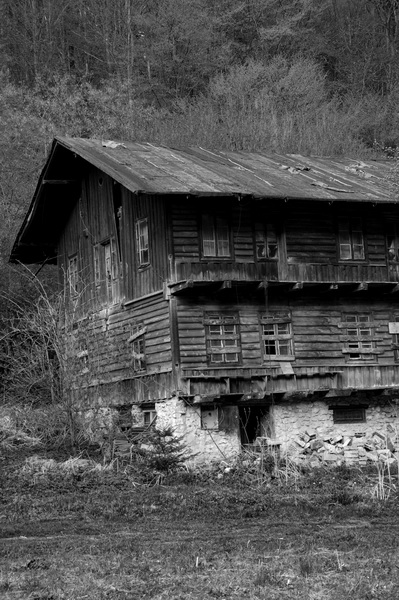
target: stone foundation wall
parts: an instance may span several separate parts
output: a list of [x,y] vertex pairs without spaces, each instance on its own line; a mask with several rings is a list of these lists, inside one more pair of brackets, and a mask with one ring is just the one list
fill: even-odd
[[277,404],[272,407],[274,430],[274,438],[281,444],[281,448],[286,451],[305,430],[314,431],[318,437],[339,435],[352,437],[361,434],[365,436],[372,436],[375,431],[385,435],[388,429],[390,433],[399,429],[399,405],[396,405],[394,400],[384,402],[368,399],[366,403],[364,400],[358,402],[369,406],[366,410],[366,422],[360,423],[348,423],[334,424],[333,419],[333,411],[328,408],[339,403],[332,401],[330,405],[325,401]]
[[171,427],[177,436],[183,436],[188,449],[193,455],[192,462],[197,463],[214,461],[216,462],[226,459],[230,459],[239,454],[241,447],[238,430],[234,431],[212,430],[210,431],[201,429],[201,410],[199,406],[189,407],[181,400],[177,398],[172,399],[162,402],[156,404],[157,419],[156,424],[157,428]]

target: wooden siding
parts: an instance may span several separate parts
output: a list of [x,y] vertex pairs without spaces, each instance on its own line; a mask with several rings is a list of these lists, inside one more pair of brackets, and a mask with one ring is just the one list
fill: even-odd
[[[125,292],[127,301],[141,297],[163,289],[164,282],[169,278],[169,254],[167,225],[165,205],[164,201],[156,196],[135,195],[125,189],[123,208],[123,249],[125,275],[126,281]],[[150,260],[148,266],[140,267],[138,261],[136,236],[135,232],[137,219],[148,218],[149,238],[149,250]]]
[[[279,363],[290,362],[298,378],[304,377],[298,385],[300,389],[343,386],[350,387],[356,381],[360,387],[390,385],[389,372],[395,372],[397,377],[399,365],[395,363],[392,336],[387,328],[395,305],[382,299],[367,297],[362,300],[344,296],[334,299],[324,299],[323,296],[271,297],[262,301],[244,297],[231,299],[231,303],[217,300],[213,297],[202,297],[200,301],[193,298],[179,298],[177,310],[180,345],[180,362],[183,374],[189,378],[196,376],[205,380],[217,376],[221,379],[257,379],[271,374],[286,379]],[[241,361],[237,364],[210,364],[207,355],[204,316],[205,312],[225,314],[238,313],[240,326],[241,346]],[[288,312],[291,316],[295,356],[292,360],[283,356],[274,358],[262,356],[260,316],[271,315],[275,312]],[[349,312],[355,314],[369,314],[372,332],[371,339],[375,345],[375,353],[371,359],[353,360],[345,353],[347,338],[342,315]],[[341,372],[346,376],[339,375],[339,384],[335,375]],[[399,379],[395,379],[395,385],[399,385]],[[383,366],[385,375],[380,375]]]
[[[193,280],[206,281],[231,279],[247,281],[264,279],[286,281],[350,282],[355,281],[380,282],[399,281],[399,265],[387,262],[386,225],[394,216],[399,217],[399,210],[363,205],[352,206],[338,203],[331,205],[303,202],[274,203],[241,201],[231,199],[215,199],[212,206],[203,200],[174,200],[172,207],[172,224],[174,267],[171,281]],[[215,204],[223,209],[230,222],[232,245],[230,258],[217,258],[205,259],[201,256],[200,215],[213,210]],[[340,218],[347,219],[362,218],[365,246],[365,260],[340,260],[337,223]],[[279,260],[258,260],[255,255],[254,226],[256,222],[273,224],[278,232]]]
[[[170,394],[171,380],[171,340],[168,302],[163,299],[162,292],[130,304],[125,308],[119,308],[111,312],[106,309],[78,322],[70,335],[70,347],[76,358],[83,348],[88,352],[83,366],[87,370],[86,374],[81,372],[76,382],[76,386],[90,387],[127,380],[138,380],[131,386],[137,394],[139,389],[141,400],[164,397],[166,385]],[[139,324],[145,326],[145,351],[146,371],[134,372],[131,336]],[[159,389],[160,396],[156,396]]]

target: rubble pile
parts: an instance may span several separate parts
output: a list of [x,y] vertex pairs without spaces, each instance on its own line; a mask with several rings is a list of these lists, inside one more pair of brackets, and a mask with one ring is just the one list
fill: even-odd
[[312,431],[305,431],[296,438],[294,455],[299,462],[307,462],[311,467],[316,467],[323,463],[352,464],[364,466],[369,462],[382,462],[388,465],[396,463],[399,458],[399,439],[393,434],[387,436],[375,431],[371,436],[359,434],[353,436],[339,435],[331,436],[330,434],[322,435]]

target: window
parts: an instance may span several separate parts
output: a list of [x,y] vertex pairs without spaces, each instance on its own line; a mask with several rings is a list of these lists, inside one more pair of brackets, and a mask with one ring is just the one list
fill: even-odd
[[119,263],[117,250],[115,240],[111,238],[93,247],[94,274],[95,287],[105,290],[105,296],[108,303],[117,303],[119,295]]
[[136,243],[138,266],[143,267],[150,265],[149,252],[149,241],[148,218],[143,218],[136,221]]
[[266,315],[261,317],[262,339],[263,351],[266,358],[274,357],[280,360],[286,358],[294,358],[294,352],[291,317],[288,313],[280,315],[276,313],[275,315]]
[[395,362],[399,362],[399,313],[397,316],[396,314],[391,317],[392,320],[388,323],[389,332],[392,337],[392,347],[394,352],[394,356]]
[[357,218],[351,218],[343,220],[343,219],[339,221],[339,255],[341,260],[365,260],[365,255],[364,240],[363,236],[362,223],[361,219]]
[[276,229],[273,224],[269,223],[265,226],[259,223],[257,223],[255,227],[256,255],[258,259],[265,259],[278,260],[278,245]]
[[214,314],[208,313],[205,317],[207,352],[209,362],[214,364],[239,363],[241,356],[241,351],[239,330],[238,315],[234,314],[228,315]]
[[210,215],[202,215],[202,253],[203,257],[230,257],[231,253],[230,248],[230,231],[226,218]]
[[388,260],[391,262],[399,262],[399,225],[394,223],[389,225],[389,230],[387,234],[387,242]]
[[145,341],[145,335],[147,328],[142,326],[141,323],[133,326],[132,330],[132,334],[129,339],[128,342],[132,344],[132,351],[131,349],[133,371],[137,373],[140,372],[146,371]]
[[201,406],[201,429],[210,430],[219,430],[219,408],[212,405],[210,406]]
[[69,286],[70,292],[72,296],[76,296],[79,291],[78,285],[79,281],[78,272],[78,262],[77,253],[69,258],[68,263],[68,274]]
[[338,407],[329,407],[333,412],[333,422],[338,424],[351,423],[357,423],[366,422],[366,407],[362,406],[342,406]]
[[374,343],[372,338],[373,334],[372,322],[369,314],[343,314],[343,323],[346,330],[346,342],[344,352],[350,360],[370,359],[374,359],[373,351],[374,347]]
[[145,427],[149,427],[155,422],[157,414],[155,410],[156,409],[146,409],[148,410],[143,410],[143,422]]

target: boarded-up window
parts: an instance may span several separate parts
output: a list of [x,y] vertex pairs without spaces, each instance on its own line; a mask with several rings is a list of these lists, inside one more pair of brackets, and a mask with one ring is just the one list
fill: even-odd
[[334,423],[340,424],[349,423],[361,423],[366,421],[366,411],[365,407],[359,406],[342,406],[338,407],[330,407],[333,411],[333,419]]
[[78,264],[78,260],[77,253],[69,258],[68,263],[68,275],[69,287],[71,296],[76,296],[79,292],[79,281]]
[[341,260],[365,260],[365,251],[363,233],[362,220],[359,218],[348,218],[339,220],[339,255]]
[[148,218],[143,218],[136,221],[136,242],[137,256],[138,266],[141,267],[148,266],[150,263],[149,250],[149,241]]
[[132,334],[128,341],[131,345],[132,365],[134,373],[145,372],[147,367],[146,363],[145,344],[145,335],[147,328],[141,324],[137,324],[132,327]]
[[241,350],[239,326],[238,314],[223,314],[207,313],[205,316],[206,337],[208,361],[213,364],[239,363],[241,359]]
[[265,358],[292,359],[294,356],[294,347],[292,329],[291,317],[289,313],[270,313],[261,317],[262,344]]
[[218,407],[212,406],[201,406],[201,429],[210,430],[219,430],[219,411]]
[[346,337],[343,351],[349,360],[372,360],[376,358],[372,350],[375,350],[373,338],[374,331],[372,324],[370,314],[351,314],[344,314],[342,318]]
[[258,259],[263,259],[278,260],[278,241],[275,224],[269,223],[265,224],[257,223],[255,227],[256,251],[256,255]]
[[230,231],[228,223],[224,217],[209,215],[202,215],[202,253],[203,257],[230,257],[231,253],[230,246]]

